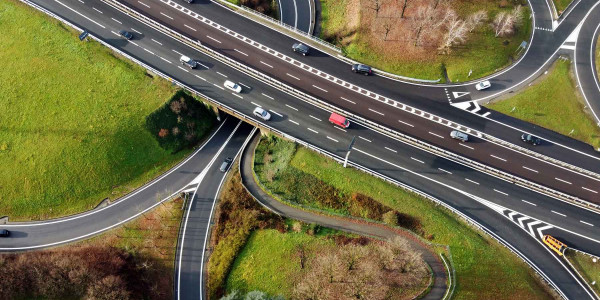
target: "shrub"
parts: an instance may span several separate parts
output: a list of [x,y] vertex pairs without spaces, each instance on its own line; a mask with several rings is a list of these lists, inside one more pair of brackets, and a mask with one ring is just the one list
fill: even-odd
[[383,213],[382,220],[383,222],[391,226],[398,226],[398,216],[396,212],[392,210],[391,210],[384,214]]
[[190,147],[197,143],[210,129],[213,126],[215,118],[212,112],[204,104],[182,90],[180,90],[162,106],[146,117],[145,127],[156,139],[161,147],[174,153],[187,147]]

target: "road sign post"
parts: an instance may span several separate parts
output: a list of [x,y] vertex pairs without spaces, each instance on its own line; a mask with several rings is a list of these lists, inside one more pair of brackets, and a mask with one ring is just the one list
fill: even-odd
[[348,148],[345,158],[343,166],[345,169],[347,166],[348,159],[351,151],[356,139],[356,136],[354,136],[349,145]]

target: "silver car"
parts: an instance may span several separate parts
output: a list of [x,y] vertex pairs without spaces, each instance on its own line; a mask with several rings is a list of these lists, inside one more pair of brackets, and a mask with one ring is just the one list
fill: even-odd
[[467,142],[469,140],[469,136],[465,133],[455,130],[453,130],[450,134],[450,136],[454,139],[455,139],[459,140],[463,142]]
[[266,121],[268,121],[269,120],[271,116],[269,112],[268,112],[264,109],[260,107],[256,107],[254,110],[253,114],[258,117]]

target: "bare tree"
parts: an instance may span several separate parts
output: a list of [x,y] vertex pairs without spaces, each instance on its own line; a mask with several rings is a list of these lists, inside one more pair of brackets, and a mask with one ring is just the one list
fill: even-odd
[[408,4],[408,0],[403,0],[403,2],[401,12],[400,18],[404,18],[404,14]]
[[469,32],[471,32],[478,26],[483,22],[487,20],[487,12],[483,10],[481,10],[469,15],[469,16],[466,21],[466,26]]
[[468,31],[465,21],[461,20],[457,17],[455,17],[447,21],[446,30],[446,34],[445,34],[441,44],[438,49],[444,53],[450,53],[450,49],[453,45],[463,43],[466,39]]
[[376,17],[377,16],[379,12],[382,7],[382,3],[381,0],[371,0],[372,5],[369,8],[373,9],[376,13]]
[[410,25],[413,33],[414,46],[420,46],[422,41],[423,37],[427,35],[431,28],[430,26],[425,26],[431,23],[435,16],[435,11],[432,7],[428,6],[420,6],[417,10],[415,15]]
[[521,6],[518,6],[509,13],[505,12],[501,12],[497,14],[495,19],[491,24],[495,32],[495,37],[502,36],[509,36],[513,34],[518,26],[521,24],[523,15]]
[[384,32],[384,41],[387,41],[387,38],[390,32],[393,28],[394,23],[394,19],[392,18],[385,18],[382,25]]

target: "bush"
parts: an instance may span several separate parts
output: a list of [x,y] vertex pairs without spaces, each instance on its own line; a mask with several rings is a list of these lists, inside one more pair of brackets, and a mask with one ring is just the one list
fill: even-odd
[[396,212],[392,210],[391,210],[384,214],[383,213],[382,220],[383,222],[391,226],[398,226],[398,216]]
[[182,90],[180,90],[162,106],[146,117],[145,127],[156,139],[161,147],[174,153],[183,149],[194,145],[210,130],[214,123],[215,118],[213,113],[204,104]]

